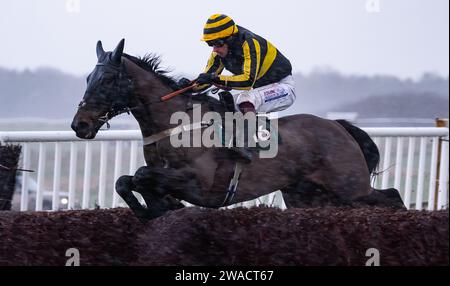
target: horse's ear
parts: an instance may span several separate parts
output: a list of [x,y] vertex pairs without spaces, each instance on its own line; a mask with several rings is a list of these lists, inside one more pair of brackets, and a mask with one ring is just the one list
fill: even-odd
[[122,39],[119,43],[118,45],[113,52],[111,56],[111,59],[114,64],[119,65],[121,62],[121,57],[123,53],[124,47],[124,45],[125,39]]
[[102,55],[103,56],[105,54],[105,50],[104,52],[102,45],[102,42],[99,40],[97,43],[96,48],[97,58],[100,59]]

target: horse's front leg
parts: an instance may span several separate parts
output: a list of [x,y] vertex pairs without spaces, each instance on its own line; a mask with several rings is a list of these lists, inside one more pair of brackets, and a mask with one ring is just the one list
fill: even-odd
[[139,220],[145,223],[148,219],[147,209],[143,206],[141,204],[132,192],[135,188],[135,184],[133,182],[133,176],[124,175],[117,180],[115,185],[116,191],[120,196],[127,204]]
[[[186,201],[195,205],[216,208],[221,206],[225,196],[223,192],[215,193],[206,191],[202,189],[195,175],[184,170],[171,169],[145,166],[138,169],[132,181],[138,186],[143,187],[140,192],[144,197],[150,195],[164,197],[172,196],[178,199]],[[168,199],[164,201],[168,204]]]
[[[168,196],[162,196],[155,192],[151,192],[151,188],[142,177],[143,173],[142,170],[146,170],[147,167],[142,167],[140,172],[136,172],[136,176],[121,176],[116,183],[116,190],[117,192],[127,204],[139,220],[144,223],[154,218],[161,216],[169,210],[173,210],[185,207],[182,203],[175,199]],[[136,191],[142,195],[147,205],[145,208],[131,191]]]

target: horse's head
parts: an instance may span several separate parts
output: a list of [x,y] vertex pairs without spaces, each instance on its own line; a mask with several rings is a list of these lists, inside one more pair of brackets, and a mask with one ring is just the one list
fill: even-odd
[[98,41],[96,49],[98,61],[94,69],[87,77],[87,87],[85,93],[72,122],[71,127],[76,133],[77,137],[85,139],[93,139],[102,125],[114,116],[124,111],[128,108],[131,93],[133,89],[133,83],[126,73],[124,64],[122,61],[122,57],[124,46],[124,39],[122,39],[113,52],[104,52],[101,41]]

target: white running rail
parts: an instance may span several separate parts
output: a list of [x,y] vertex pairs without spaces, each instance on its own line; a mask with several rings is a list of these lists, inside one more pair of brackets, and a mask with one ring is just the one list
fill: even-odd
[[[141,166],[145,165],[142,152],[141,134],[139,130],[125,130],[123,131],[100,131],[94,140],[84,140],[77,138],[73,131],[20,131],[0,132],[0,143],[22,144],[21,168],[36,170],[32,173],[22,172],[20,180],[20,196],[17,200],[16,209],[31,210],[87,209],[97,207],[104,208],[109,207],[126,206],[114,190],[114,183],[121,175],[132,174]],[[407,127],[403,128],[362,128],[373,138],[380,150],[381,157],[380,168],[381,173],[372,182],[373,187],[380,188],[394,187],[399,190],[406,206],[411,209],[424,209],[431,210],[448,208],[449,159],[448,128],[442,127]],[[257,205],[261,203],[276,205],[285,208],[280,191],[243,205]]]

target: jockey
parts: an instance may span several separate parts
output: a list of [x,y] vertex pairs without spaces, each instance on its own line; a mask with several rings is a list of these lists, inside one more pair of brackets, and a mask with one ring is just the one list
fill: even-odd
[[[292,67],[290,61],[267,40],[238,25],[229,17],[223,14],[213,14],[207,21],[204,27],[202,40],[206,42],[213,49],[204,72],[199,75],[197,81],[199,85],[193,90],[197,92],[207,89],[213,84],[225,90],[234,89],[243,91],[233,96],[235,105],[242,113],[251,112],[271,112],[284,110],[293,104],[296,98],[292,73]],[[241,159],[249,163],[252,158],[252,153],[247,147],[241,148],[232,147],[231,149],[237,153]],[[234,75],[221,75],[224,68]],[[247,136],[244,136],[244,146],[248,146]]]

